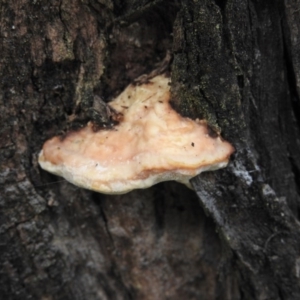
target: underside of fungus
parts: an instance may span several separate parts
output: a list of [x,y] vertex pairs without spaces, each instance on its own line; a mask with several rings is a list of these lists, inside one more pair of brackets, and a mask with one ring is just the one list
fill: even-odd
[[129,85],[116,99],[109,103],[112,108],[123,115],[122,121],[112,129],[94,131],[91,123],[81,130],[69,133],[66,137],[55,137],[45,142],[42,150],[39,155],[39,163],[42,168],[50,172],[63,177],[70,182],[81,187],[108,194],[121,194],[136,189],[147,188],[159,182],[170,180],[176,180],[189,186],[189,179],[204,171],[217,169],[225,167],[234,148],[219,136],[211,138],[206,122],[182,117],[172,109],[169,103],[170,95],[170,78],[160,75],[141,85]]

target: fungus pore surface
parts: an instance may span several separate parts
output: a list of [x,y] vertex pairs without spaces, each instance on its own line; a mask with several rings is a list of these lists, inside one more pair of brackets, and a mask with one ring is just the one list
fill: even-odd
[[169,103],[170,97],[170,79],[162,74],[141,85],[130,85],[114,100],[108,104],[123,116],[122,121],[112,129],[102,130],[94,132],[90,123],[84,128],[78,131],[68,133],[66,137],[55,137],[45,142],[42,150],[39,155],[39,163],[42,168],[50,172],[63,177],[70,182],[80,187],[108,194],[121,194],[136,189],[146,188],[161,181],[174,180],[189,185],[189,179],[204,171],[222,168],[226,166],[234,148],[219,136],[211,138],[205,121],[193,120],[181,116],[171,108]]

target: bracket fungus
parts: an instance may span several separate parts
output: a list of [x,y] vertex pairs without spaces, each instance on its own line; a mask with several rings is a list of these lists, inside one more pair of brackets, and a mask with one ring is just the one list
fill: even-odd
[[80,187],[108,194],[119,194],[126,193],[134,189],[140,189],[149,187],[159,182],[173,180],[189,185],[189,179],[204,171],[215,170],[226,166],[234,148],[219,136],[215,137],[210,136],[208,127],[205,121],[193,120],[181,116],[169,105],[170,93],[170,79],[164,75],[159,75],[140,85],[130,85],[114,100],[108,104],[117,112],[123,114],[121,122],[112,129],[105,129],[95,132],[91,123],[78,131],[68,133],[66,137],[55,137],[45,142],[42,150],[39,155],[39,163],[42,168],[50,172],[63,177],[70,182]]

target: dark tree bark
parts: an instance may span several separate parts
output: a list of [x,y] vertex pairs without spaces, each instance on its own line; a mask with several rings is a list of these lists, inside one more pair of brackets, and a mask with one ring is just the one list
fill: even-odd
[[[230,299],[300,299],[300,229],[299,220],[300,158],[300,42],[300,1],[212,0],[190,1],[85,0],[35,1],[22,0],[2,1],[0,19],[0,113],[0,299]],[[219,171],[203,173],[192,180],[195,192],[173,182],[162,183],[146,190],[137,190],[122,196],[108,196],[78,188],[40,169],[37,163],[37,156],[45,140],[68,129],[73,115],[92,106],[94,94],[108,101],[136,78],[154,70],[169,50],[172,54],[172,105],[184,116],[207,119],[212,129],[218,131],[235,146],[236,150],[228,167]]]

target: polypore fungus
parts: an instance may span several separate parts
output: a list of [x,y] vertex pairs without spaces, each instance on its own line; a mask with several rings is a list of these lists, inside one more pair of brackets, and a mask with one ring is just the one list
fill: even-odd
[[204,171],[217,169],[225,167],[234,149],[229,143],[223,140],[219,136],[211,138],[206,122],[182,117],[172,109],[169,103],[170,95],[170,79],[161,74],[140,86],[130,85],[109,105],[118,112],[123,114],[123,120],[112,129],[94,132],[90,123],[83,129],[70,133],[65,137],[55,137],[47,141],[39,155],[39,163],[42,168],[50,172],[63,177],[70,182],[81,187],[108,194],[121,194],[136,189],[147,188],[159,182],[170,180],[175,180],[189,185],[189,179]]

